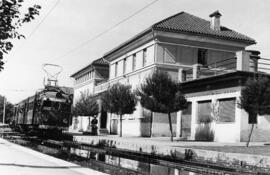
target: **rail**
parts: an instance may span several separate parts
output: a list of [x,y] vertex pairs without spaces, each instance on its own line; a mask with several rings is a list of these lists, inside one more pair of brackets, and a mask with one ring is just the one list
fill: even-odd
[[270,73],[270,59],[264,58],[260,58],[258,64],[257,68],[259,72]]
[[222,60],[211,63],[205,66],[200,67],[198,74],[198,78],[202,78],[210,76],[214,76],[218,75],[223,74],[237,70],[236,69],[236,58],[234,57],[230,57],[232,58],[229,58]]
[[[194,66],[193,68],[184,70],[184,81],[189,81],[193,79],[195,78],[193,77],[199,78],[203,78],[207,77],[214,76],[227,73],[232,72],[236,70],[236,57],[233,57],[225,59],[219,61],[213,62],[206,65],[196,65],[199,67],[195,68],[198,70],[194,70]],[[196,73],[196,75],[192,75],[195,73]]]
[[109,83],[105,81],[104,81],[102,82],[101,82],[96,85],[94,91],[95,89],[95,94],[101,93],[107,90],[109,86]]

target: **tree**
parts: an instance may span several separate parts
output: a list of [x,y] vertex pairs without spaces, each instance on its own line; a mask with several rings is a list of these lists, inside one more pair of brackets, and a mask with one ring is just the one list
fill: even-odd
[[9,123],[12,122],[13,112],[14,112],[14,108],[13,104],[9,103],[11,102],[6,101],[5,108],[5,121],[3,122],[2,120],[4,119],[2,118],[3,116],[4,100],[4,97],[0,95],[0,118],[1,118],[0,120],[4,123]]
[[34,5],[31,7],[29,7],[27,13],[23,15],[21,14],[22,6],[24,2],[24,0],[1,0],[0,3],[0,72],[3,68],[3,55],[6,54],[12,49],[13,45],[11,41],[11,39],[17,38],[18,39],[24,38],[24,35],[20,34],[18,30],[23,24],[31,21],[36,17],[34,16],[39,15],[39,10],[42,8],[38,5]]
[[246,111],[249,115],[249,124],[252,124],[246,147],[247,146],[248,148],[254,126],[257,122],[257,118],[258,114],[263,115],[270,114],[270,82],[269,78],[264,77],[259,77],[252,79],[248,79],[241,93],[240,101],[239,106]]
[[116,83],[107,90],[102,96],[102,104],[104,109],[109,112],[112,113],[119,115],[120,119],[120,137],[122,137],[122,116],[126,114],[132,114],[135,109],[137,103],[137,99],[135,94],[131,91],[131,86],[127,86],[119,83]]
[[81,95],[79,99],[76,103],[74,107],[72,110],[73,115],[78,116],[88,116],[89,120],[89,128],[91,124],[90,121],[90,117],[93,116],[97,116],[99,112],[99,106],[98,106],[96,97],[88,93],[81,93]]
[[137,95],[140,96],[140,100],[141,104],[144,108],[148,109],[154,112],[164,113],[168,114],[168,117],[171,137],[171,141],[173,141],[173,136],[171,118],[171,113],[181,110],[185,109],[187,106],[187,102],[184,96],[179,90],[180,84],[172,80],[170,76],[168,73],[161,71],[155,71],[152,75],[147,78],[146,77],[145,83],[141,85],[141,86],[137,91]]

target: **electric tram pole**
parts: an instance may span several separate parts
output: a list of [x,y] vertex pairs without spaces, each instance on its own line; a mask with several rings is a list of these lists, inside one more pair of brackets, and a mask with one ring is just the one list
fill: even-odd
[[3,97],[3,122],[1,123],[5,124],[5,113],[6,103],[6,99],[7,98]]

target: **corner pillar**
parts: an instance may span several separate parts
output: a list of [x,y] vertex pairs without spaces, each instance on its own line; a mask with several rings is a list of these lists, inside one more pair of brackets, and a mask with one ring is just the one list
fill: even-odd
[[250,57],[251,53],[244,50],[236,52],[237,61],[236,70],[241,71],[249,71],[250,69]]
[[182,111],[178,111],[177,114],[176,129],[176,137],[182,137],[182,121],[181,123],[182,119]]
[[184,81],[185,81],[184,71],[183,68],[179,68],[178,71],[178,80],[180,83]]
[[196,79],[199,78],[199,69],[200,65],[198,64],[194,64],[193,67],[193,77],[192,75],[194,81]]

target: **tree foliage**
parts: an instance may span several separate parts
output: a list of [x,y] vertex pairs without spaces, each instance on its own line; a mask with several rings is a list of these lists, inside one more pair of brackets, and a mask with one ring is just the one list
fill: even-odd
[[250,140],[254,126],[257,122],[257,118],[258,114],[261,115],[265,115],[270,114],[270,82],[269,78],[263,77],[256,77],[258,78],[250,79],[247,81],[245,86],[241,93],[240,101],[239,106],[246,111],[249,115],[249,123],[253,125],[252,126],[248,139],[247,144],[248,147]]
[[97,103],[97,99],[92,95],[91,95],[88,93],[81,93],[81,95],[79,99],[76,103],[73,109],[73,114],[76,116],[95,116],[97,115],[99,111],[99,107]]
[[[257,79],[249,79],[246,83],[245,87],[242,91],[240,99],[240,107],[242,108],[249,113],[252,113],[262,115],[270,114],[270,80],[267,78],[258,77]],[[251,124],[252,123],[258,121],[255,119],[250,119]]]
[[171,116],[170,118],[171,113],[181,110],[185,109],[187,106],[187,102],[184,96],[180,91],[180,84],[172,80],[172,79],[168,73],[161,71],[155,71],[152,75],[147,78],[146,77],[145,83],[141,85],[140,89],[137,90],[137,95],[140,96],[140,100],[141,104],[144,108],[148,109],[154,112],[164,113],[168,114],[169,121],[171,134],[171,140],[173,139],[171,121]]
[[131,86],[127,86],[119,83],[116,83],[111,87],[103,94],[102,99],[103,106],[105,110],[118,115],[128,114],[132,114],[133,112],[136,108],[135,108],[137,101],[135,94],[131,91]]
[[132,114],[135,109],[137,103],[137,99],[135,94],[131,91],[131,86],[127,86],[119,83],[116,83],[105,92],[102,96],[102,104],[104,109],[109,112],[112,113],[116,114],[120,116],[120,136],[122,136],[122,115],[127,114]]
[[3,68],[3,58],[4,54],[6,54],[12,49],[13,45],[11,41],[11,39],[17,38],[18,39],[24,38],[24,35],[20,34],[18,30],[23,24],[31,21],[36,17],[34,16],[39,15],[39,10],[42,8],[38,5],[32,5],[34,6],[28,8],[28,10],[25,14],[21,14],[22,7],[24,2],[24,0],[1,0],[0,3],[0,72]]

